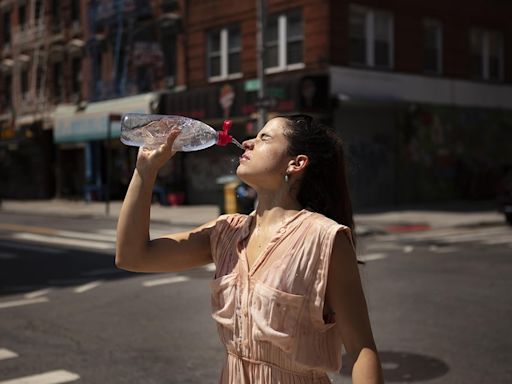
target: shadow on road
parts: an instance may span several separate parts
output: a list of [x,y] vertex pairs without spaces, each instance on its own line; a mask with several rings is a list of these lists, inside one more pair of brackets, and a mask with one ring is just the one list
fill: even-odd
[[0,243],[0,297],[19,293],[23,293],[41,288],[74,286],[96,280],[110,280],[123,278],[138,275],[120,270],[115,267],[113,255],[89,251],[63,248],[47,247],[35,244],[28,245],[3,239]]
[[[394,382],[407,383],[420,381],[431,380],[446,375],[449,371],[449,366],[444,362],[436,358],[429,356],[406,352],[394,351],[379,351],[385,382],[390,383]],[[341,369],[341,374],[345,376],[350,376],[352,369],[351,364],[347,364]],[[349,357],[344,355],[345,362],[349,362]]]

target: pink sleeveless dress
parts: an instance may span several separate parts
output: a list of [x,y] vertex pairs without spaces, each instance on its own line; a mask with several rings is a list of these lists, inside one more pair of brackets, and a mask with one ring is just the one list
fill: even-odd
[[211,248],[216,270],[215,278],[210,283],[212,303],[212,316],[217,323],[219,337],[228,352],[219,383],[224,384],[323,384],[331,383],[326,371],[339,371],[341,367],[342,340],[333,319],[324,321],[323,310],[329,263],[335,235],[340,230],[345,232],[352,242],[350,228],[316,213],[304,209],[286,221],[249,270],[245,251],[254,215],[226,215],[220,216],[211,234]]

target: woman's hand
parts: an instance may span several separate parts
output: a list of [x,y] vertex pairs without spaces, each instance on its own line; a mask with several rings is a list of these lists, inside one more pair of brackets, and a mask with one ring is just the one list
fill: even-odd
[[181,129],[176,127],[171,130],[166,142],[156,149],[151,149],[144,147],[140,147],[137,158],[136,169],[142,178],[155,178],[160,168],[175,155],[176,151],[172,151],[172,147],[177,136],[181,133]]

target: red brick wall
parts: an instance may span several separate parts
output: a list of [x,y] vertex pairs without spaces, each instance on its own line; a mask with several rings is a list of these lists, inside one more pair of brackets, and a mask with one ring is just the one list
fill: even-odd
[[436,0],[424,1],[390,0],[385,1],[376,0],[340,1],[332,0],[331,5],[330,19],[331,27],[331,63],[335,65],[348,65],[348,14],[349,4],[356,4],[389,11],[394,14],[394,34],[395,54],[394,59],[395,65],[394,70],[399,72],[423,74],[423,50],[422,21],[426,18],[438,19],[443,25],[443,77],[469,78],[469,32],[471,27],[479,27],[499,30],[504,34],[505,42],[505,81],[512,81],[512,23],[510,19],[512,12],[512,3],[498,0],[492,2],[483,0],[464,1],[458,0],[454,1]]
[[[189,1],[187,22],[188,38],[187,48],[189,75],[189,86],[193,87],[207,84],[206,65],[206,33],[209,28],[220,27],[236,22],[240,24],[242,39],[241,66],[244,77],[250,78],[256,76],[257,66],[256,37],[256,0],[241,0],[234,2],[226,0],[216,1],[193,0]],[[293,1],[269,0],[267,4],[267,13],[271,14],[277,12],[299,8],[303,10],[303,24],[305,37],[304,46],[304,61],[308,70],[314,70],[325,68],[328,61],[329,23],[325,22],[329,13],[329,0],[313,1],[297,0]]]

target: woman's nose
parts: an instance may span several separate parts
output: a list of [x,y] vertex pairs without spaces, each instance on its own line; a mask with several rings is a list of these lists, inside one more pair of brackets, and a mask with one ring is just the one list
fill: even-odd
[[242,142],[242,145],[244,149],[251,149],[253,146],[252,140],[246,140]]

